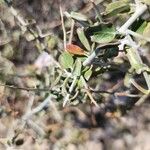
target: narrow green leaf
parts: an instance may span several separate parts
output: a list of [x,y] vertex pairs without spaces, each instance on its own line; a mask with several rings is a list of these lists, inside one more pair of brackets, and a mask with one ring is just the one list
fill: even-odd
[[74,61],[72,55],[67,52],[64,52],[60,55],[59,60],[60,64],[66,69],[69,68],[73,68],[73,65]]
[[[150,39],[150,22],[148,22],[144,21],[143,23],[136,32],[140,34],[145,38]],[[141,45],[145,45],[149,40],[140,39],[139,42]]]
[[140,56],[137,54],[135,49],[131,48],[130,49],[126,49],[127,53],[126,55],[128,58],[131,65],[131,68],[134,69],[137,74],[140,74],[145,71],[148,72],[150,72],[150,68],[145,64],[142,63],[141,60]]
[[87,70],[84,75],[84,78],[88,81],[92,74],[92,69],[91,68]]
[[81,42],[88,51],[91,51],[91,48],[89,43],[88,40],[85,35],[84,30],[83,28],[78,28],[77,31],[78,36]]
[[78,87],[81,88],[85,87],[86,83],[86,82],[83,76],[80,76],[79,80],[78,81]]
[[127,52],[126,55],[127,56],[129,61],[131,65],[131,68],[135,70],[136,70],[137,73],[140,73],[138,71],[141,67],[142,66],[141,61],[141,60],[137,54],[135,49],[131,48],[126,49]]
[[130,9],[129,0],[119,0],[121,1],[116,1],[108,4],[106,7],[106,16],[108,17],[113,16],[119,13],[126,12],[124,11],[129,11]]
[[81,67],[82,69],[81,59],[76,59],[75,64],[74,70],[73,73],[75,76],[80,76],[81,74]]
[[81,21],[88,21],[88,17],[80,13],[75,12],[71,12],[70,15],[71,18]]
[[148,37],[150,37],[150,22],[148,22],[146,27],[145,28],[143,32],[143,36]]
[[91,36],[91,40],[94,42],[99,43],[108,43],[112,41],[115,37],[116,33],[115,29],[112,25],[112,27],[103,26],[100,31],[96,32],[95,32],[93,36]]
[[133,78],[133,74],[130,73],[130,71],[134,69],[131,68],[129,71],[129,72],[126,73],[124,79],[124,85],[129,88],[131,86],[131,82],[129,81]]
[[62,91],[61,92],[63,96],[64,94],[64,96],[68,93],[66,87],[67,89],[67,84],[69,80],[69,77],[66,77],[61,87],[62,87]]
[[145,20],[136,31],[137,33],[142,34],[144,31],[147,25],[147,22]]
[[84,86],[81,76],[80,77],[78,81],[78,84],[77,84],[79,88],[83,88]]

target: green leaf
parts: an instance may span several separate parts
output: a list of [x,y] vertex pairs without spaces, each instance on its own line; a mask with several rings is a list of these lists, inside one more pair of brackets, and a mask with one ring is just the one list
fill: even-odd
[[88,21],[88,17],[87,16],[80,13],[75,12],[71,12],[70,15],[71,18],[81,21]]
[[136,70],[140,69],[137,67],[141,66],[141,62],[139,62],[139,59],[136,54],[136,50],[132,48],[127,48],[126,51],[127,51],[126,56],[127,56],[132,68],[134,68]]
[[46,43],[49,49],[54,49],[54,48],[56,45],[58,40],[57,37],[53,36],[49,37],[46,37],[44,42]]
[[81,59],[76,59],[75,63],[75,67],[73,73],[75,76],[80,76],[81,74],[81,67],[82,69]]
[[150,68],[141,62],[141,58],[140,60],[139,55],[137,55],[137,53],[135,49],[131,48],[130,49],[126,49],[127,52],[126,55],[128,58],[131,65],[131,67],[134,71],[135,70],[136,73],[139,74],[140,74],[145,71],[148,72],[150,72]]
[[69,80],[69,76],[68,78],[67,76],[63,82],[62,87],[61,85],[62,89],[61,91],[62,95],[64,95],[64,96],[68,93],[66,87],[67,89],[67,84]]
[[129,0],[119,0],[121,1],[116,1],[111,3],[106,6],[106,17],[110,17],[115,15],[119,13],[126,12],[124,11],[129,11],[130,9]]
[[128,72],[128,74],[127,72],[124,78],[124,85],[129,88],[131,84],[130,80],[133,78],[133,74],[132,74]]
[[116,33],[115,29],[112,25],[112,27],[105,26],[101,27],[101,28],[97,33],[96,31],[92,37],[91,35],[91,39],[93,42],[100,43],[108,43],[112,41],[115,37]]
[[137,33],[142,34],[144,31],[147,25],[147,22],[145,20],[136,31]]
[[81,88],[85,87],[86,83],[86,82],[83,76],[80,76],[79,80],[78,81],[78,87]]
[[59,60],[60,64],[64,67],[63,68],[67,69],[68,68],[73,68],[73,65],[74,61],[72,55],[67,52],[64,52],[60,55]]
[[80,77],[78,81],[78,84],[77,84],[79,88],[83,88],[84,86],[84,84],[83,84],[81,76]]
[[84,78],[88,81],[92,74],[92,68],[91,68],[87,70],[84,75]]
[[149,37],[150,39],[150,22],[148,22],[146,27],[145,28],[143,32],[143,36],[145,37]]
[[[145,38],[150,39],[150,22],[148,22],[144,21],[143,23],[136,32],[140,34]],[[148,41],[143,39],[140,39],[139,42],[141,45],[145,45],[149,40]]]
[[89,43],[88,40],[85,35],[84,30],[83,28],[78,28],[77,31],[78,36],[81,42],[88,51],[91,51],[91,48]]

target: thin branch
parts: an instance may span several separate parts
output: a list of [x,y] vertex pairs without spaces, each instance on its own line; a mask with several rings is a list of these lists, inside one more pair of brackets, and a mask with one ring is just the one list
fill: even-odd
[[69,92],[66,96],[63,103],[63,107],[65,107],[65,106],[69,100],[70,95],[72,92],[75,86],[76,86],[77,76],[74,76],[72,83],[69,89]]
[[70,98],[70,100],[73,100],[78,96],[79,92],[78,90],[77,90],[73,97]]
[[94,99],[91,93],[90,92],[88,85],[85,80],[83,76],[81,76],[82,81],[85,89],[83,89],[87,94],[91,101],[96,107],[100,107]]
[[146,41],[150,42],[150,38],[148,37],[146,37],[142,35],[132,31],[128,29],[127,28],[126,33],[131,35],[136,38],[142,39]]
[[66,31],[64,23],[63,13],[61,5],[59,6],[60,10],[61,22],[62,26],[63,34],[64,48],[66,51]]
[[64,108],[69,100],[70,94],[68,92],[65,98],[63,104],[63,106]]
[[83,63],[83,66],[86,66],[91,65],[94,60],[99,53],[100,52],[105,49],[110,47],[111,48],[113,46],[118,46],[120,44],[120,40],[119,42],[111,43],[104,44],[97,47],[86,59]]
[[71,26],[70,35],[68,43],[69,44],[73,43],[72,42],[73,35],[75,22],[72,18],[71,20],[72,22]]
[[143,95],[137,94],[131,94],[124,92],[115,92],[114,95],[117,96],[124,96],[133,98],[140,97]]
[[146,94],[148,95],[143,95],[135,104],[136,106],[140,106],[141,104],[145,102],[145,101],[150,95],[150,94]]
[[[129,58],[129,61],[131,61],[130,59],[133,58],[133,60],[135,60],[138,65],[141,66],[143,65],[144,66],[143,62],[138,51],[138,49],[140,49],[139,45],[134,41],[132,39],[128,34],[121,42],[121,43],[120,47],[124,47],[124,45],[127,45],[133,48],[133,50],[128,51],[127,56]],[[146,72],[144,71],[142,72],[148,88],[149,91],[150,89],[150,75]],[[129,63],[131,63],[131,67],[132,66],[132,62]],[[133,54],[134,52],[134,56]]]
[[32,112],[31,111],[35,97],[35,94],[32,92],[30,92],[29,95],[28,106],[27,104],[26,113]]
[[140,7],[138,6],[135,12],[126,22],[123,26],[122,25],[118,31],[120,32],[118,33],[126,34],[126,31],[133,22],[141,15],[147,10],[147,6],[144,4],[140,4]]
[[90,89],[91,92],[103,94],[108,94],[118,96],[122,96],[131,97],[135,98],[133,97],[140,97],[143,95],[137,94],[130,94],[125,91],[126,92],[113,92],[101,90],[98,90]]
[[149,91],[150,91],[150,77],[149,73],[148,73],[144,71],[143,74],[144,77]]
[[87,66],[90,65],[98,54],[100,50],[98,47],[95,51],[94,49],[94,52],[89,56],[88,57],[83,63],[83,66]]
[[48,105],[51,100],[51,95],[49,95],[42,103],[31,111],[32,115],[33,115],[41,111],[44,107]]
[[30,112],[25,115],[24,114],[23,120],[27,120],[32,116],[41,111],[44,107],[48,105],[51,99],[51,95],[49,95],[42,103],[35,108],[30,111]]
[[30,91],[36,91],[34,92],[41,91],[41,92],[44,91],[49,91],[52,89],[50,88],[45,88],[41,89],[37,88],[33,88],[19,87],[11,85],[1,84],[0,85],[1,86],[5,86],[3,87],[10,88],[15,90],[19,90]]
[[15,9],[11,6],[12,7],[9,7],[11,12],[14,16],[19,22],[22,26],[27,26],[28,24],[29,23],[25,22],[23,18],[19,15],[18,14],[17,10]]
[[50,94],[41,104],[32,110],[31,108],[33,104],[34,98],[33,96],[30,97],[28,105],[26,114],[22,117],[22,121],[24,122],[22,126],[22,130],[24,128],[25,124],[26,124],[34,130],[38,135],[42,136],[42,137],[46,135],[45,131],[38,125],[29,118],[33,117],[31,116],[39,112],[46,106],[47,106],[51,99],[51,98]]
[[31,120],[27,120],[27,125],[35,131],[40,137],[44,137],[46,134],[44,130],[34,122]]
[[22,116],[22,123],[21,130],[23,130],[27,122],[27,119],[29,118],[25,117],[29,114],[30,114],[32,107],[35,97],[34,93],[30,92],[29,95],[28,103],[27,106],[25,114]]
[[88,89],[85,89],[85,91],[90,99],[91,101],[95,106],[100,108],[100,107],[94,99],[92,95]]
[[138,90],[147,95],[148,94],[150,93],[150,90],[147,90],[142,87],[137,83],[133,80],[135,79],[130,79],[130,81]]
[[95,90],[91,88],[89,90],[92,92],[97,93],[101,93],[110,94],[114,94],[114,92],[107,91],[101,90]]
[[39,36],[42,38],[52,35],[52,33],[50,32],[43,34],[39,26],[37,24],[36,27],[38,31]]

